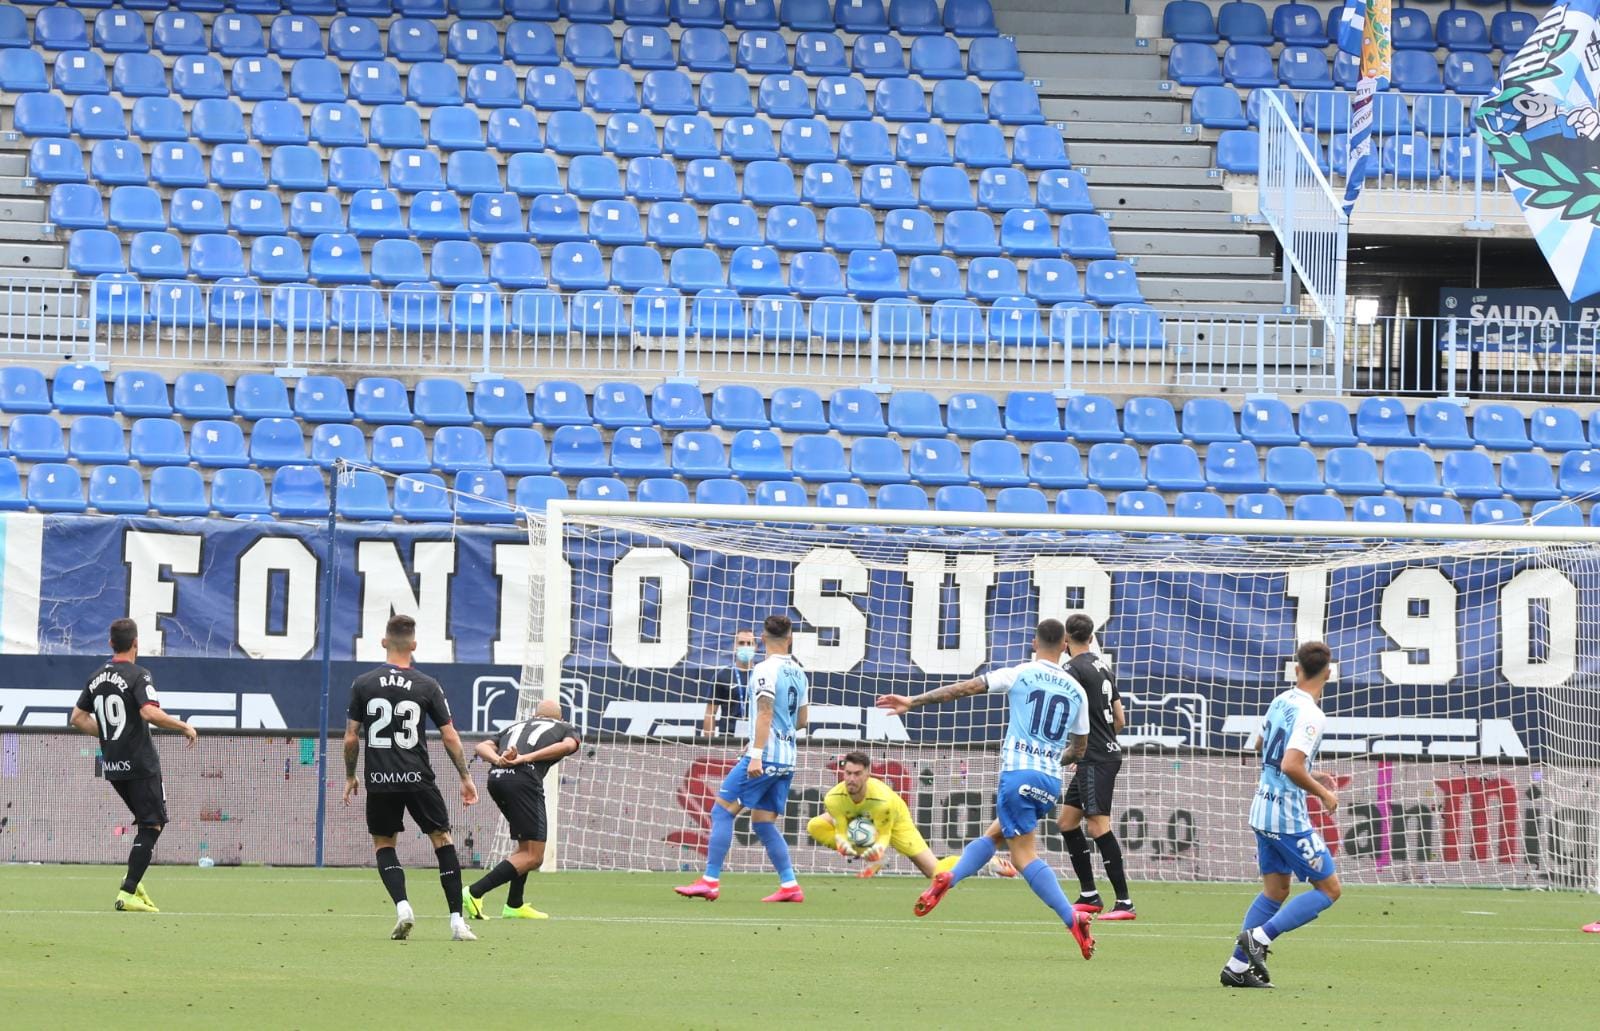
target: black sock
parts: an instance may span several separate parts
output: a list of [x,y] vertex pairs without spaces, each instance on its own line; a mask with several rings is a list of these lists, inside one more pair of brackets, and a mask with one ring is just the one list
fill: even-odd
[[376,855],[379,874],[386,889],[395,903],[406,902],[405,872],[398,859],[396,850],[391,847],[378,849]]
[[459,915],[462,911],[462,887],[459,860],[453,843],[435,849],[438,861],[440,881],[448,903],[450,914]]
[[1088,838],[1080,827],[1063,832],[1063,837],[1074,871],[1080,882],[1081,894],[1086,895],[1098,894],[1092,870],[1092,862]]
[[507,883],[515,880],[517,876],[517,870],[509,860],[502,860],[488,873],[473,884],[469,890],[474,898],[481,900],[491,891]]
[[522,873],[513,878],[510,883],[506,905],[513,909],[521,907],[524,903],[524,894],[528,877],[528,873]]
[[129,894],[135,893],[141,880],[152,860],[154,846],[161,833],[160,828],[141,826],[138,830],[127,861],[127,874],[121,886],[122,891]]
[[1114,832],[1108,831],[1093,840],[1100,852],[1107,876],[1111,883],[1117,900],[1124,901],[1129,899],[1128,888],[1125,874],[1123,853]]

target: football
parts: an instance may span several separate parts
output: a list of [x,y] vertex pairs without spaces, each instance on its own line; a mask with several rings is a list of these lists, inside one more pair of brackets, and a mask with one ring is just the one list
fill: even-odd
[[865,816],[858,816],[849,822],[846,829],[846,838],[852,847],[858,851],[864,851],[871,847],[876,839],[876,829],[871,819]]

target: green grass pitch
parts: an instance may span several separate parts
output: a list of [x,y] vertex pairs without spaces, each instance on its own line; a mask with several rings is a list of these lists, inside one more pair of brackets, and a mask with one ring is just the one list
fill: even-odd
[[107,867],[0,866],[0,990],[6,1027],[439,1027],[470,1022],[506,1027],[762,1028],[1175,1027],[1593,1028],[1600,1017],[1600,938],[1577,930],[1600,915],[1594,896],[1443,888],[1349,887],[1339,905],[1274,948],[1274,992],[1238,992],[1220,988],[1216,977],[1253,890],[1247,885],[1137,885],[1138,922],[1097,925],[1099,955],[1084,963],[1064,930],[1020,882],[983,878],[961,884],[928,919],[910,915],[921,879],[810,877],[803,906],[762,905],[771,877],[730,876],[716,903],[676,898],[670,888],[688,875],[534,874],[527,897],[553,920],[476,922],[477,943],[451,943],[434,869],[412,867],[407,878],[419,921],[410,943],[389,942],[393,910],[373,870],[155,867],[145,881],[162,913],[120,914],[110,908],[121,870]]

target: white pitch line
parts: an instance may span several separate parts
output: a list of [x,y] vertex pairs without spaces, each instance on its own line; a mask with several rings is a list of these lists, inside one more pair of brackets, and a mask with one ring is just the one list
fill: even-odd
[[[782,925],[771,919],[732,917],[707,918],[639,916],[553,916],[552,923],[645,924],[668,926],[721,926],[767,928],[782,926],[798,931],[811,927],[822,928],[857,927],[864,925],[907,926],[911,922],[878,918],[838,919],[810,919]],[[1458,939],[1445,942],[1434,939],[1366,938],[1333,936],[1335,942],[1378,945],[1502,947],[1512,945],[1594,948],[1588,941],[1523,941],[1503,939],[1485,940]],[[350,913],[212,912],[167,912],[152,917],[243,919],[302,919],[307,918],[361,920],[381,925],[388,916]],[[1061,930],[1016,921],[979,923],[975,922],[945,921],[929,928],[960,933],[1026,935],[1061,937]],[[1226,942],[1231,940],[1226,933],[1192,934],[1172,934],[1138,929],[1116,944],[1163,940]],[[0,909],[2,915],[122,917],[112,910]],[[1103,936],[1099,939],[1103,945],[1114,943],[1117,939]]]

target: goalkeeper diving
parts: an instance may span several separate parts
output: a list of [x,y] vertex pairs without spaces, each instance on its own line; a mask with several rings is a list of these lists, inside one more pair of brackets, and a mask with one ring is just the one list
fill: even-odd
[[[902,854],[926,877],[932,878],[941,864],[916,827],[905,801],[883,781],[871,775],[871,759],[865,752],[853,751],[842,757],[839,767],[841,780],[824,798],[825,811],[808,821],[808,832],[820,846],[836,850],[848,860],[861,859],[866,863],[857,876],[870,878],[880,872],[890,847]],[[873,843],[861,849],[851,844],[847,831],[851,822],[862,817],[869,818],[877,834]],[[1015,876],[1003,859],[995,869],[1004,876]]]

